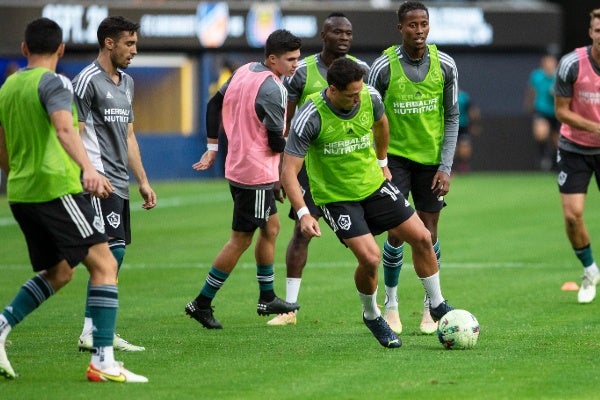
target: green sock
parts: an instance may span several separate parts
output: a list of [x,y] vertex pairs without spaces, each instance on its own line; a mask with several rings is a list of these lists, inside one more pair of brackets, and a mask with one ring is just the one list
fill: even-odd
[[54,294],[54,290],[48,281],[38,274],[26,282],[20,289],[17,294],[8,306],[4,309],[3,314],[12,328],[13,327],[24,319],[24,318],[38,307],[51,296]]
[[273,264],[265,265],[257,265],[257,278],[259,285],[260,295],[260,299],[268,302],[272,301],[275,297],[274,288],[274,268]]
[[118,306],[118,290],[116,285],[99,285],[95,286],[91,285],[89,292],[88,299],[91,317],[95,328],[93,332],[93,347],[113,346],[113,342]]

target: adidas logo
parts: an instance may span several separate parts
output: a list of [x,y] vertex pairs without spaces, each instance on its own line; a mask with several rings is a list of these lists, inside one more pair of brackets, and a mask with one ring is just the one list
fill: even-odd
[[354,132],[352,128],[350,128],[347,132],[347,134],[353,134]]
[[112,94],[109,92],[107,92],[106,99],[112,99],[114,98]]

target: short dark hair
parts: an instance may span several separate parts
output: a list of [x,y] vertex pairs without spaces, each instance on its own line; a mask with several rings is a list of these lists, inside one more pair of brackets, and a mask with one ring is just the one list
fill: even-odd
[[31,54],[54,54],[62,43],[63,32],[61,27],[54,21],[47,18],[40,18],[35,20],[34,20],[27,25],[25,32],[25,43],[28,49]]
[[136,33],[140,29],[140,25],[121,16],[110,16],[103,20],[98,27],[97,33],[97,37],[100,48],[104,48],[104,42],[106,38],[110,38],[117,42],[123,32],[128,32],[131,34]]
[[329,85],[333,85],[337,90],[345,90],[349,84],[363,79],[365,72],[361,66],[352,59],[345,57],[341,57],[334,60],[327,71],[327,81]]
[[299,50],[301,47],[301,39],[293,34],[287,30],[283,29],[279,29],[271,33],[267,39],[265,46],[265,56],[274,55],[279,56],[292,51]]
[[429,12],[427,7],[423,3],[412,1],[404,1],[399,7],[397,14],[399,23],[402,23],[407,13],[411,11],[418,10],[422,10],[426,12],[429,19]]

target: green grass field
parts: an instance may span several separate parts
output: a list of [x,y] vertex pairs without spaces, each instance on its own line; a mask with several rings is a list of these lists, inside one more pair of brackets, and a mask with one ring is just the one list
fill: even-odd
[[[423,399],[598,399],[600,300],[588,305],[578,305],[575,292],[560,291],[564,281],[580,282],[581,268],[566,239],[554,175],[546,174],[477,174],[455,176],[440,225],[443,293],[454,307],[467,309],[477,316],[482,328],[478,346],[468,351],[445,351],[435,337],[418,334],[423,292],[408,255],[399,283],[400,310],[404,328],[401,349],[383,349],[362,323],[360,304],[353,281],[355,262],[350,252],[341,245],[323,222],[323,237],[312,242],[299,300],[302,306],[297,326],[268,327],[267,318],[256,316],[257,287],[252,250],[247,252],[214,301],[216,316],[225,327],[222,331],[208,331],[184,314],[184,304],[197,295],[213,259],[228,238],[232,205],[225,181],[197,181],[154,183],[160,204],[152,211],[141,210],[136,188],[132,188],[133,242],[128,249],[120,277],[120,305],[117,331],[133,343],[146,346],[147,352],[116,355],[132,370],[149,377],[149,384],[128,385],[87,383],[84,373],[90,355],[77,352],[77,338],[81,329],[87,272],[79,266],[73,281],[11,332],[8,356],[20,377],[14,381],[0,380],[0,399],[364,399],[368,398]],[[0,308],[7,304],[31,273],[24,241],[10,214],[6,198],[0,198]],[[287,203],[279,206],[282,228],[276,255],[276,292],[285,297],[285,267],[283,261],[292,226]],[[586,217],[591,236],[600,244],[600,210],[597,189],[591,186]]]

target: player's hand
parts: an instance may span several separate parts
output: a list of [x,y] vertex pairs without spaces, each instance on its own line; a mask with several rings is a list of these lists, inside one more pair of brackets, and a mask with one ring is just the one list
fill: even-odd
[[154,191],[148,183],[139,186],[139,191],[144,201],[143,205],[142,203],[142,208],[147,210],[151,209],[155,207],[157,203],[157,199],[156,195]]
[[309,214],[305,214],[307,215],[303,215],[300,221],[301,231],[304,236],[309,238],[314,237],[320,237],[321,233],[319,225],[317,220]]
[[392,175],[390,171],[388,166],[386,166],[382,168],[382,171],[384,175],[384,177],[390,181],[392,180]]
[[449,193],[450,189],[450,176],[442,171],[437,171],[433,179],[431,189],[434,194],[439,198]]
[[216,159],[217,151],[209,150],[207,150],[203,155],[200,160],[192,165],[192,169],[199,171],[205,170],[211,167],[214,163]]
[[90,169],[82,171],[82,185],[84,190],[89,193],[97,197],[104,198],[105,193],[107,197],[103,183],[103,176],[94,169],[90,168]]
[[284,202],[285,194],[282,187],[281,182],[277,181],[274,185],[273,191],[275,198],[278,202],[282,203]]
[[101,175],[103,183],[102,183],[104,190],[104,195],[100,198],[108,198],[111,193],[113,193],[114,189],[114,188],[109,180],[106,176],[102,175]]

